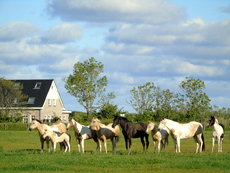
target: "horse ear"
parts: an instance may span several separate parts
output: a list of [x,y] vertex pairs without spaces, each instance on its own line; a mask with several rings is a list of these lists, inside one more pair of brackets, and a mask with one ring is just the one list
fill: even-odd
[[162,117],[161,120],[162,120],[166,119]]

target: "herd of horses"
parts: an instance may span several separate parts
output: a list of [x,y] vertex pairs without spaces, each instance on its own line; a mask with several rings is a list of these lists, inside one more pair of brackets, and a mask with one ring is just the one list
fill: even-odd
[[[100,120],[96,118],[93,118],[89,126],[85,126],[70,118],[67,127],[60,120],[53,125],[49,126],[34,118],[29,128],[30,131],[36,128],[38,129],[41,145],[41,151],[43,152],[44,143],[46,140],[48,152],[50,150],[49,145],[49,141],[53,142],[52,143],[52,148],[56,151],[56,144],[60,142],[60,148],[65,147],[65,153],[68,149],[70,153],[70,143],[71,137],[66,131],[73,127],[78,145],[79,153],[82,147],[83,154],[85,152],[84,147],[84,140],[93,139],[97,144],[96,150],[102,151],[101,141],[105,142],[104,143],[105,151],[107,154],[107,145],[106,140],[110,139],[113,147],[112,151],[115,152],[116,148],[116,145],[119,140],[119,126],[120,124],[125,141],[126,150],[128,150],[128,156],[131,152],[132,148],[132,138],[140,138],[143,147],[143,151],[147,151],[149,144],[148,138],[151,131],[152,133],[152,138],[154,143],[154,147],[156,151],[156,142],[158,142],[158,152],[165,148],[166,142],[168,145],[168,138],[171,134],[174,143],[175,151],[180,153],[180,139],[187,139],[193,137],[196,144],[196,153],[204,151],[205,147],[203,132],[203,127],[201,123],[193,121],[188,123],[183,124],[163,117],[158,125],[152,122],[140,122],[134,123],[128,120],[127,118],[118,116],[114,116],[113,123],[107,124],[109,125],[102,124]],[[207,127],[213,126],[212,137],[212,151],[213,153],[215,140],[219,141],[218,142],[218,152],[222,152],[222,144],[224,136],[224,128],[223,124],[219,123],[217,119],[212,115],[207,125]]]

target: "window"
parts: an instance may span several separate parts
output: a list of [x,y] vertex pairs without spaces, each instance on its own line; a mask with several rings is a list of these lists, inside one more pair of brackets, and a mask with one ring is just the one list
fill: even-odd
[[59,116],[60,120],[62,120],[62,116],[61,115]]
[[48,99],[48,106],[52,105],[51,104],[51,99]]
[[44,117],[45,121],[47,119],[47,115],[45,115]]
[[51,122],[51,115],[48,115],[48,122]]
[[30,122],[32,122],[32,119],[35,119],[35,115],[31,115],[31,119]]
[[23,118],[23,123],[28,123],[28,115],[24,115]]
[[63,120],[66,120],[66,116],[64,114],[63,116]]
[[34,104],[35,100],[35,97],[29,97],[28,102],[28,104]]
[[56,99],[53,99],[53,105],[56,106]]
[[37,82],[35,85],[34,89],[40,89],[41,85],[41,82]]

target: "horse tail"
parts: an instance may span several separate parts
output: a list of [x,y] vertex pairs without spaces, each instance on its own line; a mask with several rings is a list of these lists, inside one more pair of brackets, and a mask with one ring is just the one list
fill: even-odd
[[201,136],[203,143],[202,147],[202,151],[206,150],[205,149],[205,145],[204,136],[202,132]]

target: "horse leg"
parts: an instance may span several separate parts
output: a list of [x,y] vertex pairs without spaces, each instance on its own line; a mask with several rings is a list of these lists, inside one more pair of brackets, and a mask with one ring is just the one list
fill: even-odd
[[[125,137],[126,152],[128,150],[128,138]],[[130,144],[129,145],[130,145]],[[129,146],[130,147],[130,146]]]
[[178,136],[177,141],[178,152],[180,153],[180,138]]
[[[81,142],[82,151],[84,154],[84,139],[82,139]],[[80,149],[80,140],[79,142],[79,151]]]
[[177,152],[177,140],[173,138],[174,146],[176,154]]
[[43,138],[40,138],[41,146],[41,152],[43,152],[44,142]]
[[157,142],[153,141],[154,143],[154,148],[156,152],[156,143]]
[[149,144],[148,136],[149,135],[145,136],[146,144],[146,152],[148,150]]
[[220,138],[220,152],[222,152],[222,148],[223,138]]
[[114,136],[112,139],[111,137],[112,147],[113,147],[112,152],[115,153],[116,140],[116,138],[114,142]]
[[[194,140],[196,144],[196,153],[198,153],[199,146],[199,142],[198,141],[197,136],[194,136]],[[201,147],[201,149],[202,149],[202,148]]]
[[48,152],[50,152],[49,144],[49,140],[46,139],[47,147]]
[[101,150],[102,147],[101,146],[101,141],[102,140],[98,139],[99,145],[99,150],[101,153],[102,148]]
[[161,140],[158,140],[158,152],[160,152],[160,148]]
[[217,138],[218,142],[218,152],[220,152],[220,137]]
[[67,140],[66,142],[64,139],[63,143],[65,146],[65,152],[67,152],[68,148]]
[[215,139],[213,136],[212,141],[212,153],[214,151],[214,147]]
[[142,147],[143,145],[143,151],[145,151],[145,146],[144,137],[141,137]]
[[80,139],[76,139],[77,141],[78,149],[80,153],[80,146],[81,140]]
[[107,144],[106,141],[107,143],[106,138],[104,135],[103,139],[104,143],[105,151],[107,154]]
[[54,142],[54,151],[56,151],[56,142]]
[[130,137],[129,140],[129,151],[128,155],[130,155],[132,147],[132,142]]

